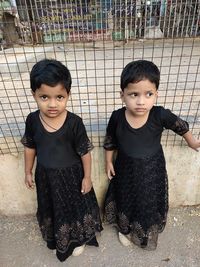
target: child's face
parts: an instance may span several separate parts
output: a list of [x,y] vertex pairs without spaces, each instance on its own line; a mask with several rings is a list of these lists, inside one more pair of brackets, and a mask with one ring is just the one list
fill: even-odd
[[142,80],[136,83],[129,83],[127,87],[124,90],[124,92],[121,92],[121,97],[126,106],[126,108],[132,115],[137,116],[145,116],[151,109],[156,101],[157,96],[157,92],[155,84],[150,82],[149,80]]
[[69,98],[69,95],[66,90],[62,84],[57,84],[56,86],[52,87],[45,84],[42,84],[40,88],[33,92],[33,96],[36,102],[41,113],[48,117],[53,118],[58,116],[66,110],[67,102]]

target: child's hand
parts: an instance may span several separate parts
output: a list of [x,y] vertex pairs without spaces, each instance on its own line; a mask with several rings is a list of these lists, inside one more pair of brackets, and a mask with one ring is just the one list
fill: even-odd
[[107,163],[106,166],[106,171],[108,179],[110,180],[114,177],[112,176],[115,176],[115,171],[113,165],[113,163],[111,162],[109,163]]
[[187,143],[189,147],[193,149],[198,152],[198,148],[200,148],[200,140],[195,138],[194,137],[190,131],[189,131],[187,132],[183,135],[183,136]]
[[32,176],[32,174],[27,174],[25,177],[25,183],[28,189],[34,189],[35,184],[34,183]]
[[90,193],[90,191],[92,187],[92,183],[91,178],[84,177],[82,181],[81,193],[83,194],[87,194],[89,191]]
[[194,138],[189,144],[188,142],[188,146],[198,152],[199,151],[198,148],[200,148],[200,140]]

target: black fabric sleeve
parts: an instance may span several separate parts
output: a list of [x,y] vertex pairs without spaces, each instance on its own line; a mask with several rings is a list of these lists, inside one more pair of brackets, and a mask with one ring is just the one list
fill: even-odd
[[104,144],[103,146],[105,150],[109,150],[111,151],[117,149],[117,142],[116,135],[117,119],[117,111],[113,111],[109,120],[108,125],[106,131],[106,135],[104,140]]
[[27,117],[25,125],[25,132],[21,140],[21,143],[25,146],[31,148],[36,148],[35,141],[34,143],[33,136],[33,131],[32,127],[33,123],[32,118],[32,114],[30,113]]
[[81,118],[78,117],[74,130],[75,142],[75,147],[76,151],[81,157],[83,156],[93,149],[94,147],[90,141],[87,135],[87,133],[84,125]]
[[163,127],[167,129],[171,129],[173,131],[177,134],[181,136],[185,134],[185,133],[189,131],[189,125],[188,123],[177,116],[168,109],[161,108],[161,120],[163,124]]

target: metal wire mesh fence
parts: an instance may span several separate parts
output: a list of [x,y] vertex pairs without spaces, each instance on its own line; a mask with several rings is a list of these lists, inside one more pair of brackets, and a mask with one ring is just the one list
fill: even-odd
[[[112,111],[121,106],[119,81],[122,69],[128,62],[138,59],[152,60],[161,70],[161,82],[159,90],[158,105],[163,105],[188,121],[195,136],[199,136],[200,123],[199,114],[200,92],[200,30],[200,1],[166,1],[100,0],[86,1],[70,0],[56,1],[18,0],[7,5],[1,0],[0,31],[0,40],[1,44],[0,61],[0,153],[16,153],[23,150],[19,140],[24,131],[24,122],[27,114],[37,108],[30,91],[29,73],[33,65],[39,60],[45,58],[54,58],[61,61],[68,66],[72,74],[73,82],[68,109],[82,117],[92,141],[96,146],[101,146],[105,132],[107,121]],[[182,138],[165,130],[162,141],[164,145],[182,145]]]

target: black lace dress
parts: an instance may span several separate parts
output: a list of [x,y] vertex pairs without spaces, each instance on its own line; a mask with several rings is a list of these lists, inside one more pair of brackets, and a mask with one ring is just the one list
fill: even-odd
[[43,126],[39,118],[39,110],[28,115],[26,122],[26,126],[25,133],[22,139],[22,143],[27,147],[36,149],[37,159],[37,164],[35,174],[35,180],[37,192],[37,198],[38,204],[37,217],[43,238],[47,243],[48,248],[52,249],[56,249],[56,253],[59,260],[63,261],[72,254],[75,247],[80,246],[84,244],[98,246],[95,234],[95,232],[100,232],[102,228],[97,200],[93,189],[88,193],[84,195],[81,194],[81,185],[84,173],[81,158],[85,154],[93,148],[87,136],[85,128],[80,117],[68,111],[66,119],[63,125],[58,131],[50,133]]
[[130,126],[125,117],[125,107],[113,112],[108,124],[104,147],[107,150],[117,150],[116,159],[114,163],[115,175],[110,182],[105,200],[105,214],[104,218],[106,222],[116,224],[119,230],[122,234],[129,235],[133,243],[145,249],[152,250],[156,248],[157,244],[158,233],[162,232],[165,227],[168,209],[168,182],[164,156],[161,144],[160,144],[163,128],[171,129],[178,134],[182,135],[188,131],[188,123],[182,120],[168,110],[158,106],[154,106],[151,110],[147,122],[141,128],[135,129]]

